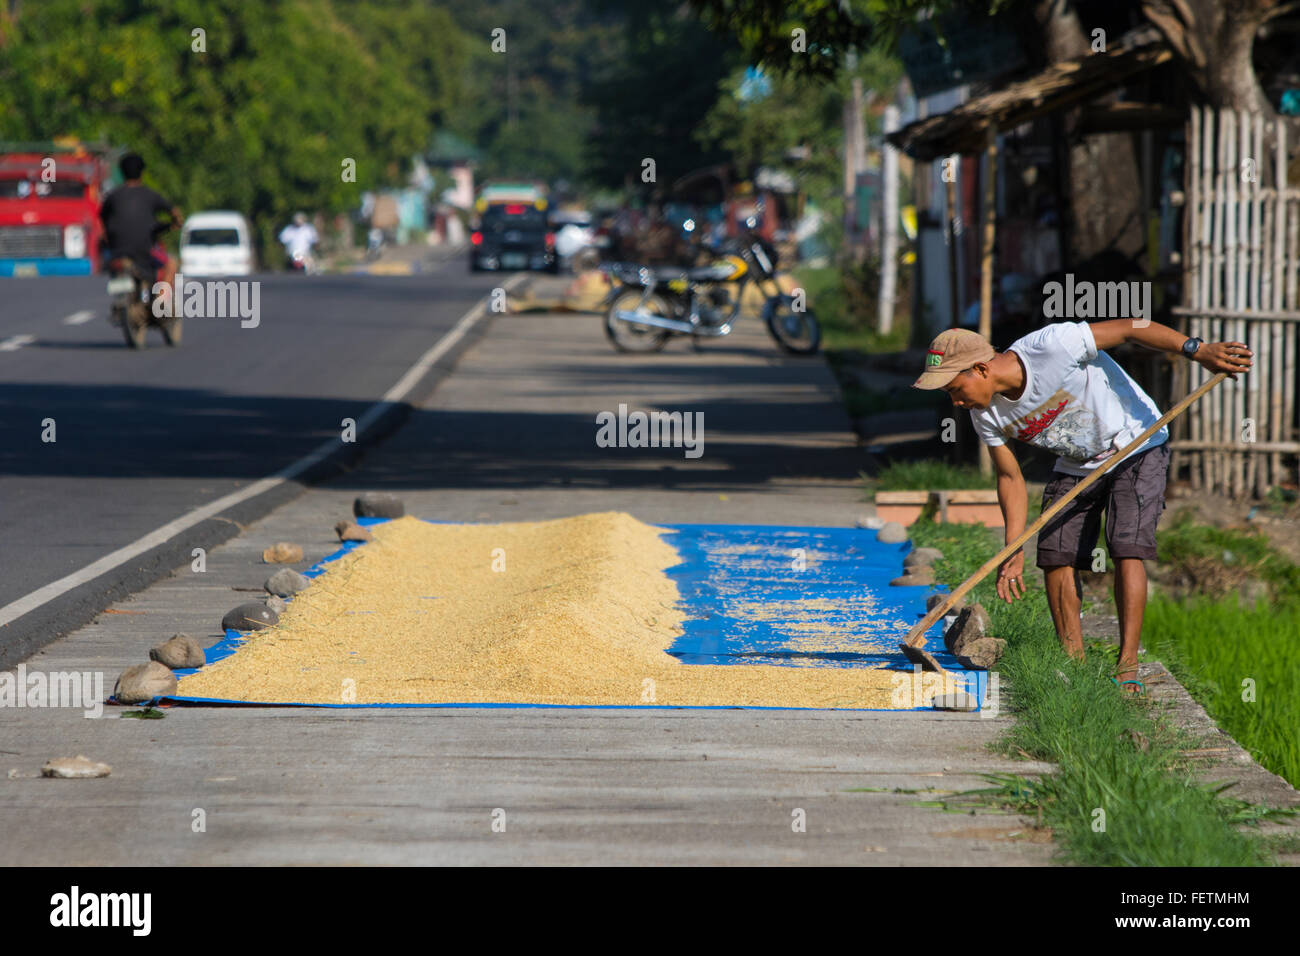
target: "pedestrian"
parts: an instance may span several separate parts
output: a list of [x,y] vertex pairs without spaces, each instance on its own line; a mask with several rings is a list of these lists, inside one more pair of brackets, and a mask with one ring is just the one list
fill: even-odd
[[[956,407],[969,410],[977,435],[990,450],[1008,544],[1026,529],[1027,491],[1017,459],[1006,444],[1013,437],[1058,455],[1042,500],[1043,510],[1158,420],[1161,414],[1152,399],[1104,350],[1128,343],[1182,355],[1213,372],[1244,373],[1252,367],[1252,352],[1241,342],[1206,343],[1158,323],[1121,319],[1093,323],[1069,322],[1047,325],[1019,339],[999,353],[981,335],[965,329],[949,329],[932,340],[916,389],[944,389]],[[1128,455],[1049,522],[1038,534],[1037,564],[1044,574],[1049,609],[1063,650],[1078,661],[1084,658],[1081,618],[1082,591],[1078,570],[1090,568],[1104,514],[1107,548],[1115,567],[1114,592],[1120,632],[1120,652],[1114,681],[1127,693],[1145,692],[1137,676],[1137,655],[1147,594],[1145,560],[1156,559],[1156,526],[1163,510],[1169,460],[1168,431],[1165,427]],[[1000,565],[996,587],[999,596],[1009,603],[1025,594],[1023,550],[1018,550]]]

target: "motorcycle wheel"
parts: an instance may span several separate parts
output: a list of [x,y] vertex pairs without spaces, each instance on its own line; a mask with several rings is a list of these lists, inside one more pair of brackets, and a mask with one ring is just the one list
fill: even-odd
[[[671,333],[669,330],[625,321],[615,318],[615,311],[635,311],[643,293],[636,289],[629,289],[614,297],[606,313],[605,324],[606,334],[614,348],[621,352],[642,353],[662,351]],[[641,308],[649,314],[668,318],[673,316],[671,305],[661,296],[652,293]]]
[[787,295],[773,295],[764,305],[763,314],[769,333],[783,351],[793,354],[813,354],[819,349],[821,336],[820,325],[812,310],[796,311],[792,308],[793,298]]
[[169,347],[176,347],[180,345],[182,340],[183,326],[183,320],[181,316],[172,316],[174,317],[164,319],[160,326],[164,340]]
[[122,323],[124,337],[129,347],[133,349],[142,349],[146,347],[146,336],[149,323],[142,304],[134,303],[127,307]]

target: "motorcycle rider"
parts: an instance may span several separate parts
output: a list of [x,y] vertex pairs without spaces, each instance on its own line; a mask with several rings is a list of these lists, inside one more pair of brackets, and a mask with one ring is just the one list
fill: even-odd
[[[142,184],[141,176],[146,164],[140,155],[128,152],[118,164],[125,183],[106,194],[98,214],[104,226],[109,259],[124,258],[130,260],[142,274],[152,281],[156,275],[170,286],[175,282],[176,262],[155,246],[159,233],[182,224],[181,210],[158,193]],[[157,213],[168,213],[170,223],[159,222]]]
[[278,239],[285,248],[291,265],[300,255],[306,270],[311,261],[311,250],[319,241],[317,230],[308,222],[305,213],[297,212],[293,217],[293,221],[280,232]]

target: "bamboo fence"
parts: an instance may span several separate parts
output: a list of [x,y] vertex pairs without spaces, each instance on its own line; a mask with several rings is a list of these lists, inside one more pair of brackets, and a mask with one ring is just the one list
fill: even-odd
[[[1187,130],[1184,305],[1174,309],[1183,332],[1210,342],[1232,340],[1245,342],[1254,352],[1255,366],[1249,374],[1221,383],[1174,424],[1172,469],[1176,476],[1188,471],[1193,488],[1237,497],[1262,496],[1273,486],[1295,483],[1300,444],[1300,424],[1297,418],[1297,353],[1300,346],[1300,294],[1296,289],[1300,266],[1300,187],[1287,184],[1287,129],[1283,122],[1265,121],[1263,114],[1205,107],[1192,109]],[[1175,400],[1193,391],[1212,374],[1195,362],[1179,365],[1172,391]]]

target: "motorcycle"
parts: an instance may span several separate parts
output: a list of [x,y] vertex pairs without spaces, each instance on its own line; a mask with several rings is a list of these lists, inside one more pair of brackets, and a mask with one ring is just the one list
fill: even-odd
[[[772,245],[755,231],[752,219],[746,233],[736,242],[713,249],[697,243],[695,253],[710,252],[713,262],[685,269],[665,269],[630,263],[607,263],[599,267],[614,285],[602,304],[606,307],[605,332],[612,345],[619,351],[648,353],[662,350],[673,333],[695,337],[724,337],[733,330],[747,285],[752,280],[765,297],[761,315],[771,336],[782,350],[795,354],[814,354],[820,346],[821,330],[815,314],[782,290],[776,280],[778,256]],[[687,221],[686,230],[692,233],[695,223]]]
[[176,347],[182,342],[182,317],[178,315],[170,316],[154,316],[152,289],[155,281],[162,281],[164,273],[160,267],[152,276],[132,260],[124,257],[111,259],[108,265],[109,279],[106,289],[111,298],[110,322],[122,328],[127,345],[135,350],[145,348],[147,331],[151,327],[159,328],[168,347]]
[[287,267],[290,271],[308,275],[315,274],[316,270],[315,260],[308,251],[296,250],[288,254],[286,262]]

